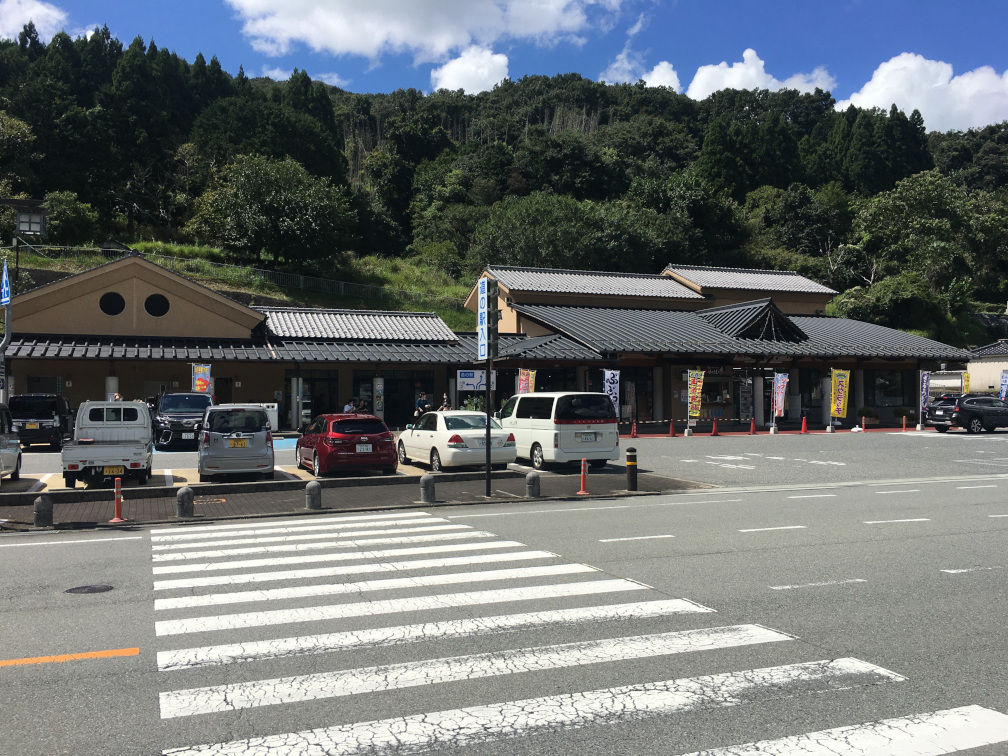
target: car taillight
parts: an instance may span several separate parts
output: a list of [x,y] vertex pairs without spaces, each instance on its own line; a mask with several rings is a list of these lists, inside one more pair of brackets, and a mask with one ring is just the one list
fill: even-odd
[[559,447],[559,435],[558,433],[554,433],[553,444],[553,448],[558,449]]
[[458,434],[454,434],[448,439],[447,446],[451,448],[463,448],[466,446],[464,440]]
[[273,441],[271,431],[268,430],[266,436],[266,443],[267,445],[272,447],[273,443]]
[[509,433],[504,445],[507,446],[516,446],[516,440],[513,433]]
[[208,431],[204,431],[203,434],[203,443],[208,444],[209,444],[210,440],[210,432]]

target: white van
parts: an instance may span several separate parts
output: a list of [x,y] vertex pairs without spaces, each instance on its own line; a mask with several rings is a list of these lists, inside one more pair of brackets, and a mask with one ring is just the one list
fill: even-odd
[[509,399],[496,415],[504,429],[514,434],[518,457],[530,460],[534,469],[542,469],[546,463],[569,463],[587,459],[594,468],[604,466],[608,461],[620,459],[617,419],[611,400],[607,394],[583,392],[543,392],[516,395]]

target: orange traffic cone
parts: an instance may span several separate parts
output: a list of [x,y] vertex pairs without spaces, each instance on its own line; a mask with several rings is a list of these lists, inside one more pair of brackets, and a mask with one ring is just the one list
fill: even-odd
[[674,425],[674,420],[670,420],[669,435],[671,437],[675,437],[676,433]]
[[637,427],[636,420],[634,420],[632,424],[630,438],[638,438]]
[[583,458],[581,462],[581,487],[577,494],[578,495],[589,495],[587,488],[587,470],[588,466],[586,458]]
[[717,418],[713,418],[713,425],[712,429],[711,436],[719,436],[717,422]]
[[807,420],[805,416],[803,416],[802,419],[801,433],[803,434],[807,434],[808,433],[807,424]]
[[749,435],[756,435],[756,431],[755,420],[756,419],[752,418],[749,433]]

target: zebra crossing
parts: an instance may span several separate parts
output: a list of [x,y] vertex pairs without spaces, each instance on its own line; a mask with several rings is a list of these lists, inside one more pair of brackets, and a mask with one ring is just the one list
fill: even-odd
[[[796,638],[760,624],[718,624],[716,610],[684,598],[670,598],[641,583],[421,511],[329,516],[153,529],[151,537],[159,712],[165,730],[164,754],[388,754],[511,742],[518,738],[710,711],[815,692],[903,683],[901,674],[857,658],[825,659],[662,679],[667,659],[737,649],[788,648]],[[941,754],[1008,741],[1008,715],[982,707],[964,706],[699,752],[713,756],[750,754],[887,753]],[[578,681],[587,669],[650,662],[648,679],[606,687],[591,686],[527,697],[483,700],[432,711],[428,691],[447,690],[454,684],[498,683],[543,672]],[[285,714],[313,707],[310,728],[287,730]],[[546,632],[554,642],[527,645],[522,639]],[[374,718],[384,704],[391,705],[386,717]],[[443,654],[457,643],[462,653]]]

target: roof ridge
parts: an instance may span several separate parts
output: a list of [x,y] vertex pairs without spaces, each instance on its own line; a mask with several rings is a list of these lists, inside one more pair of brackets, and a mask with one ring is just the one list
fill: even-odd
[[401,315],[418,316],[439,317],[435,312],[385,310],[380,310],[329,308],[315,308],[271,306],[251,306],[255,310],[266,314],[274,312],[314,313],[337,314],[359,314],[382,315]]
[[576,269],[546,268],[542,268],[519,266],[509,266],[491,265],[486,268],[487,271],[496,270],[503,270],[529,272],[575,274],[580,274],[596,276],[610,276],[657,279],[663,279],[668,277],[661,274],[637,273],[610,271],[596,271]]
[[809,278],[796,271],[771,269],[717,266],[683,265],[671,264],[666,265],[665,270],[672,268],[690,270],[702,270],[726,272],[759,273],[769,273],[794,275]]

